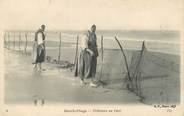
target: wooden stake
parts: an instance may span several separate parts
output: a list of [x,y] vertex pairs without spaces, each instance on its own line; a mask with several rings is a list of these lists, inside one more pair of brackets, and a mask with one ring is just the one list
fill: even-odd
[[27,33],[25,33],[25,37],[26,41],[25,46],[25,54],[27,50]]
[[4,47],[6,48],[7,47],[6,34],[5,32],[3,36],[4,40]]
[[10,49],[10,33],[8,31],[8,49]]
[[75,68],[75,72],[74,76],[77,77],[78,75],[78,46],[79,36],[77,34],[77,39],[76,48],[75,59],[74,64]]
[[74,62],[74,65],[76,65],[78,53],[78,44],[79,36],[77,34],[77,36],[76,49]]
[[115,40],[116,40],[120,48],[124,58],[127,71],[128,75],[129,82],[130,80],[131,82],[131,78],[128,65],[127,59],[122,46],[116,36],[115,35]]
[[20,46],[21,38],[21,33],[19,33],[19,52],[21,50]]
[[102,71],[103,67],[103,55],[104,57],[103,53],[104,54],[103,41],[103,36],[101,36],[101,65],[100,76],[99,81],[101,81],[102,76],[102,72],[103,70]]
[[15,31],[14,33],[14,51],[15,49]]
[[60,62],[60,58],[61,52],[60,54],[61,50],[61,33],[60,31],[59,38],[60,40],[59,47],[58,60],[58,64]]

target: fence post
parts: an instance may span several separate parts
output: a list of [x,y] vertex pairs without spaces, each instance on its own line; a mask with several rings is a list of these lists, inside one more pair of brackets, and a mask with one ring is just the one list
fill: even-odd
[[103,41],[103,34],[101,37],[101,65],[100,74],[99,81],[101,81],[103,70],[103,64],[104,54]]
[[78,44],[79,36],[77,34],[77,38],[76,49],[74,62],[74,65],[76,65],[78,53]]
[[3,34],[4,42],[4,48],[6,48],[6,43],[7,45],[6,39],[5,35],[6,37],[6,33]]
[[74,69],[75,71],[74,76],[77,77],[78,75],[78,57],[77,59],[78,55],[78,46],[79,36],[77,34],[77,39],[76,48],[75,59],[74,64],[75,68]]
[[61,49],[61,31],[59,34],[60,44],[59,42],[59,47],[58,60],[58,65],[60,62],[60,57],[61,53],[60,55]]
[[101,37],[101,44],[102,56],[102,63],[103,61],[104,57],[103,59],[104,55],[104,51],[103,42],[103,34]]
[[115,35],[115,40],[116,40],[120,48],[123,55],[125,61],[125,65],[127,70],[128,76],[129,81],[131,81],[131,77],[130,74],[127,60],[126,56],[124,52],[124,50],[122,46],[116,36]]
[[20,46],[21,36],[21,31],[19,34],[19,53],[21,49],[20,50]]
[[6,46],[8,50],[8,43],[9,45],[8,37],[8,33],[6,31],[5,35],[7,36],[5,36],[7,41],[7,45]]
[[10,51],[10,33],[8,31],[8,48]]
[[15,31],[14,33],[14,51],[15,49]]
[[25,33],[25,40],[26,38],[25,47],[25,54],[27,50],[27,33]]

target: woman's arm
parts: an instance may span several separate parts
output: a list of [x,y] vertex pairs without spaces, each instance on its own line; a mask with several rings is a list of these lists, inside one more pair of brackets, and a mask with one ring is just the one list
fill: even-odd
[[87,48],[86,47],[86,51],[87,51],[93,56],[94,56],[94,52],[91,50]]

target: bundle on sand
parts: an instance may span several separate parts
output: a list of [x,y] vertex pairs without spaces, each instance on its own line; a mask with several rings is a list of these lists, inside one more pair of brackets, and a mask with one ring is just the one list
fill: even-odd
[[48,62],[46,63],[57,64],[57,67],[60,68],[70,69],[73,70],[74,68],[74,64],[70,63],[69,61],[61,60],[59,61],[55,59],[51,59],[53,58],[50,56],[46,56],[46,60]]

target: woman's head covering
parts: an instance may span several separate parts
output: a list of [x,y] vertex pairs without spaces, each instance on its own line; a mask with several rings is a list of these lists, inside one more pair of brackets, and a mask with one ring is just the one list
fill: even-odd
[[45,28],[45,25],[42,24],[41,27],[41,28],[44,32]]
[[91,27],[91,31],[94,32],[96,31],[96,25],[93,24]]

